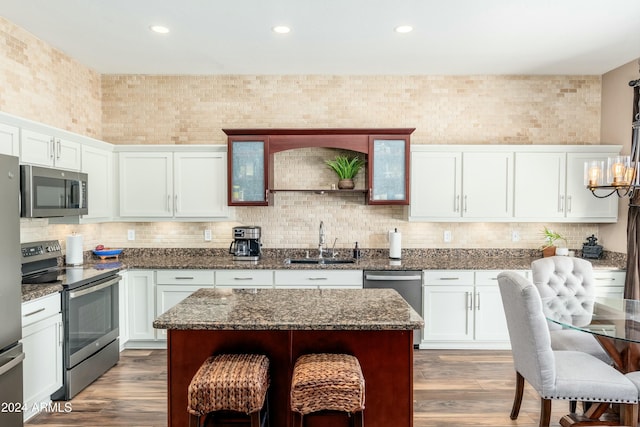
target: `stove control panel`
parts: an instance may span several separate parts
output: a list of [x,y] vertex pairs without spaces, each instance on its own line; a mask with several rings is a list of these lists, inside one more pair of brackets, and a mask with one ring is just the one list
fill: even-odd
[[51,241],[47,241],[27,243],[23,243],[21,246],[21,251],[22,257],[25,261],[34,257],[50,258],[57,257],[62,255],[61,251],[61,247],[59,241],[53,240]]

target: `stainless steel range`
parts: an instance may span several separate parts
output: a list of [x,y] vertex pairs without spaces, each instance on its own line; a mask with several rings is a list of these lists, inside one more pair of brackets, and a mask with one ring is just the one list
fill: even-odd
[[118,269],[111,265],[104,269],[93,267],[60,267],[57,262],[62,256],[61,248],[58,241],[43,241],[22,244],[22,284],[59,283],[64,287],[62,294],[62,306],[64,329],[63,360],[64,364],[63,387],[51,396],[53,400],[69,400],[119,361],[119,341],[118,284],[120,277],[117,273]]

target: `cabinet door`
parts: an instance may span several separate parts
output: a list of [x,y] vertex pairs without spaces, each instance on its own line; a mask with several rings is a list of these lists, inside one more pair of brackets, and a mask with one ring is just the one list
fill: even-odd
[[224,217],[228,215],[226,199],[226,191],[227,187],[226,180],[226,153],[192,152],[194,153],[174,153],[174,201],[176,217]]
[[152,326],[155,314],[154,272],[145,270],[134,270],[128,272],[127,276],[128,294],[128,304],[129,340],[155,340],[155,332]]
[[475,290],[474,299],[475,321],[474,320],[475,334],[475,340],[480,341],[496,341],[509,342],[509,337],[505,315],[502,301],[498,285],[491,286],[476,286]]
[[[59,389],[62,385],[63,362],[62,358],[63,330],[62,315],[59,313],[54,316],[41,320],[23,328],[23,337],[21,341],[25,355],[23,366],[23,392],[24,402],[29,411],[33,405],[39,402],[48,402],[52,393]],[[29,417],[33,413],[28,413],[24,415]]]
[[510,218],[513,213],[513,154],[509,152],[489,152],[485,153],[463,153],[462,192],[462,216],[468,218]]
[[228,137],[228,166],[230,179],[227,199],[229,205],[250,206],[265,206],[269,204],[268,192],[268,137],[257,137]]
[[71,141],[59,138],[55,138],[54,143],[54,165],[59,168],[74,170],[81,170],[81,144]]
[[462,154],[458,152],[412,152],[410,218],[444,219],[459,218],[461,214],[461,168]]
[[43,166],[52,167],[54,166],[54,158],[55,154],[54,143],[54,138],[50,135],[40,133],[24,129],[21,131],[20,144],[20,157],[21,163],[25,163]]
[[173,213],[173,176],[172,153],[134,153],[126,152],[120,154],[119,162],[120,170],[120,217],[171,217]]
[[[156,285],[156,310],[155,317],[159,316],[182,301],[194,292],[201,288],[208,287],[213,287],[213,285],[209,286],[195,285]],[[158,329],[156,335],[156,339],[166,339],[167,334],[165,329]]]
[[369,175],[369,204],[392,204],[405,205],[409,204],[409,136],[369,136],[369,156],[368,161]]
[[616,222],[618,217],[618,197],[597,198],[584,186],[584,162],[591,160],[606,160],[608,157],[618,155],[615,153],[604,154],[584,153],[567,153],[566,200],[566,217],[574,220],[578,220],[604,222]]
[[428,285],[424,287],[424,319],[425,323],[423,341],[471,341],[473,337],[473,297],[474,287],[457,285],[452,286]]
[[[565,210],[566,153],[516,153],[515,178],[515,216],[520,219],[546,219],[563,218]],[[582,179],[582,172],[579,177]]]
[[11,126],[4,124],[0,124],[0,154],[10,155],[15,156],[19,156],[19,128]]
[[108,218],[112,217],[113,194],[113,184],[112,160],[113,152],[83,145],[82,148],[82,171],[88,174],[88,214],[83,218]]

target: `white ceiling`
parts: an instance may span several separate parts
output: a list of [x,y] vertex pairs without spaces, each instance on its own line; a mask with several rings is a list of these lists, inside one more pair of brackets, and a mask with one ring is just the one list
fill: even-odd
[[[600,75],[640,57],[640,0],[81,0],[0,0],[0,15],[100,73],[185,74],[419,74],[442,75],[498,74],[577,74]],[[160,23],[172,29],[168,35],[152,34],[148,26]],[[289,25],[293,30],[287,35],[274,34],[270,29],[276,25]],[[414,31],[405,35],[394,32],[395,27],[403,24],[413,25]]]

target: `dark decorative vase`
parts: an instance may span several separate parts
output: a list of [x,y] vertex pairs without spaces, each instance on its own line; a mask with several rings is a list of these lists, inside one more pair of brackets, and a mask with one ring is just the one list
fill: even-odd
[[340,179],[338,183],[338,188],[341,189],[353,189],[355,185],[353,179]]

